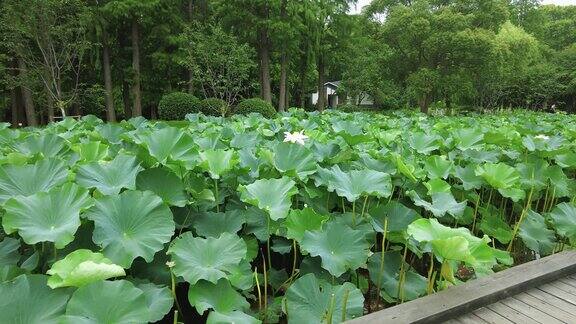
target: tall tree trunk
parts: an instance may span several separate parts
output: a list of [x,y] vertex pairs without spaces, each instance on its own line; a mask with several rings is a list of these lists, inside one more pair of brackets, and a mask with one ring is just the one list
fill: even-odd
[[45,93],[46,91],[46,100],[47,108],[46,106],[48,117],[48,121],[51,122],[49,123],[54,122],[54,100],[52,96],[46,88]]
[[[21,86],[24,105],[26,115],[27,125],[30,126],[38,126],[37,118],[33,100],[31,92],[26,86]],[[26,65],[23,59],[18,58],[18,66],[21,79],[26,79],[27,70]]]
[[317,110],[322,112],[324,110],[326,103],[326,98],[327,94],[325,86],[324,87],[325,81],[325,67],[324,60],[321,54],[320,55],[318,61],[318,67],[317,65],[318,75],[318,93]]
[[[287,55],[287,51],[285,46],[283,46],[281,52],[280,73],[279,96],[278,111],[282,112],[285,111],[287,104],[286,100],[287,76],[287,68],[288,62]],[[285,21],[287,16],[287,0],[282,0],[280,14],[282,21]]]
[[421,112],[425,114],[428,114],[429,109],[429,96],[426,94],[419,98],[418,103],[420,107]]
[[103,69],[105,89],[105,94],[106,114],[108,122],[116,122],[116,116],[113,95],[113,88],[111,72],[110,53],[107,34],[104,29],[102,36],[103,54],[102,52],[103,65]]
[[131,105],[130,98],[130,91],[128,82],[124,79],[122,86],[123,103],[124,107],[124,118],[128,119],[132,117]]
[[[262,99],[272,104],[271,80],[270,71],[270,42],[268,33],[268,29],[265,27],[260,27],[258,31],[259,57],[259,62],[261,78],[261,93]],[[267,5],[263,5],[261,19],[268,19],[269,9]]]
[[280,78],[279,91],[279,96],[278,111],[281,112],[285,111],[287,104],[286,100],[287,94],[286,96],[287,90],[287,69],[288,61],[287,56],[284,50],[281,56]]
[[298,93],[298,98],[297,103],[298,101],[299,108],[305,108],[306,106],[306,73],[308,64],[307,47],[305,53],[303,53],[300,59],[299,76],[300,76]]
[[18,110],[18,96],[16,88],[12,88],[11,90],[10,88],[11,104],[11,123],[13,127],[17,126],[19,121]]
[[142,116],[141,96],[140,79],[140,65],[139,30],[139,26],[137,18],[133,18],[132,23],[132,56],[132,65],[134,77],[132,86],[133,102],[132,117]]

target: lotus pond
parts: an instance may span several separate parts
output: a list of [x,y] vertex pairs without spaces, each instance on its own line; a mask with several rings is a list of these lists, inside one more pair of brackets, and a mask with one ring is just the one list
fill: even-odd
[[15,129],[0,125],[0,218],[0,323],[140,323],[161,321],[171,323],[336,323],[438,291],[517,264],[573,247],[576,243],[576,117],[559,114],[539,114],[525,111],[495,115],[460,117],[430,117],[402,112],[390,115],[330,112],[319,114],[294,111],[270,120],[255,116],[226,119],[189,115],[188,122],[175,124],[137,119],[110,125],[90,115],[79,121],[68,119],[41,129]]

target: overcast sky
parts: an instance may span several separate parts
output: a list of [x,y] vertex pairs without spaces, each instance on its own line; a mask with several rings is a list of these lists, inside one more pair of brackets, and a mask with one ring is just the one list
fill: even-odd
[[[568,5],[576,5],[576,0],[543,0],[542,3],[545,4]],[[360,12],[361,8],[371,2],[371,0],[358,0],[358,3],[355,10],[353,8],[352,12],[357,13],[355,12]]]

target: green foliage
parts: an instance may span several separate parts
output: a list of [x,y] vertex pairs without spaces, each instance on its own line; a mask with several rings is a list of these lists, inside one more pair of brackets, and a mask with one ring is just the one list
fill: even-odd
[[228,103],[221,99],[215,98],[207,98],[199,102],[199,110],[204,114],[209,116],[213,116],[224,117],[230,114],[230,107]]
[[234,113],[237,114],[246,115],[252,113],[259,113],[263,116],[267,118],[272,118],[276,115],[276,111],[273,106],[269,103],[259,98],[253,98],[251,99],[246,99],[241,101],[235,108]]
[[163,96],[158,105],[158,112],[160,119],[165,120],[183,120],[187,114],[200,112],[200,100],[191,94],[179,92],[175,92]]

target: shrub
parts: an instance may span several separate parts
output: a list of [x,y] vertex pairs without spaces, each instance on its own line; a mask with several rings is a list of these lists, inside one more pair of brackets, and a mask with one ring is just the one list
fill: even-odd
[[237,114],[241,114],[246,115],[252,113],[259,113],[267,118],[272,118],[276,115],[276,111],[274,107],[269,103],[262,99],[258,98],[254,98],[250,99],[246,99],[240,102],[237,106],[235,112]]
[[353,112],[360,112],[365,111],[368,109],[352,104],[344,104],[337,106],[337,110],[350,113]]
[[208,98],[200,101],[200,111],[206,115],[215,116],[219,116],[224,117],[229,114],[229,105],[223,100],[216,98]]
[[178,92],[167,94],[161,98],[159,103],[158,110],[159,117],[164,120],[183,120],[187,114],[191,113],[195,113],[199,112],[199,99],[193,95],[186,93]]

